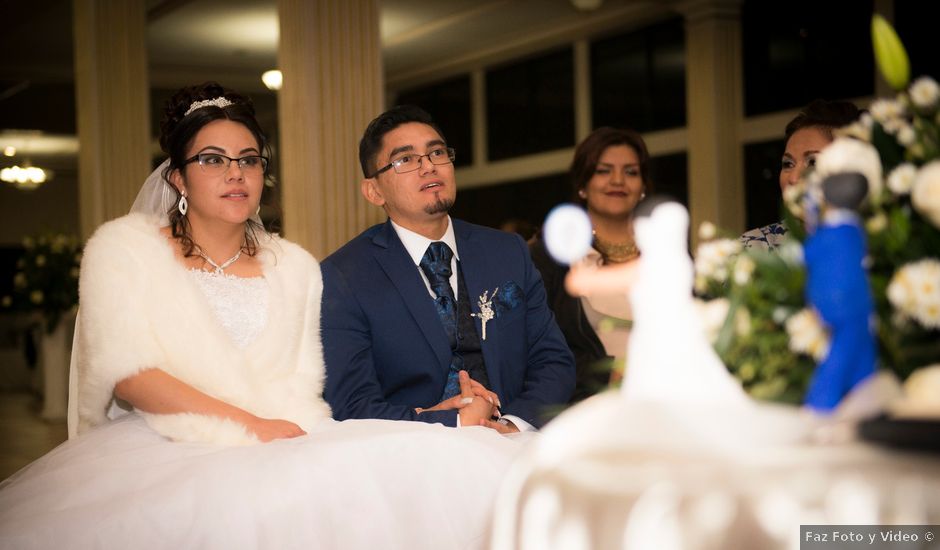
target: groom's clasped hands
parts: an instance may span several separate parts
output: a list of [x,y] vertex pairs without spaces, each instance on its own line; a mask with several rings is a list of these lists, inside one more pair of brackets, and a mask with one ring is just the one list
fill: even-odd
[[499,398],[496,393],[489,390],[479,382],[471,379],[466,371],[460,371],[458,377],[460,388],[460,393],[439,403],[433,407],[425,409],[419,408],[415,412],[451,410],[455,409],[459,410],[460,426],[483,426],[491,428],[503,433],[515,433],[519,431],[511,422],[505,424],[496,421],[500,416],[499,408],[500,404]]

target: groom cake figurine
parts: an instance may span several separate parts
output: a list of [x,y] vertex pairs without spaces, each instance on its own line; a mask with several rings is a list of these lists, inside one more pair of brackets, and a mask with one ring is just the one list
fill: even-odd
[[337,419],[368,418],[421,421],[452,426],[485,425],[505,433],[541,427],[545,412],[567,402],[574,388],[575,370],[572,356],[546,302],[542,281],[530,258],[525,242],[519,236],[454,220],[447,214],[456,199],[455,153],[429,115],[415,106],[398,106],[382,114],[370,123],[360,142],[361,190],[367,201],[384,209],[389,220],[370,228],[323,261],[322,335],[327,372],[325,394]]
[[832,410],[855,385],[875,372],[876,350],[872,327],[874,307],[864,262],[867,247],[863,228],[860,223],[857,211],[868,191],[868,181],[860,173],[839,173],[826,178],[821,184],[824,200],[821,225],[806,241],[804,251],[807,272],[806,297],[831,331],[831,344],[830,351],[814,372],[806,398],[806,406],[824,412]]

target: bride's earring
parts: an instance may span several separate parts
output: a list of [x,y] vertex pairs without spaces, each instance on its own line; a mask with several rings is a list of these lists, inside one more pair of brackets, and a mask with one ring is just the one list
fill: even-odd
[[578,192],[578,196],[582,199],[586,199],[587,195],[585,191],[583,190],[579,190]]
[[182,216],[186,216],[188,209],[188,202],[185,195],[181,195],[178,205],[178,210]]
[[256,216],[260,216],[261,207],[260,204],[259,204],[256,210]]

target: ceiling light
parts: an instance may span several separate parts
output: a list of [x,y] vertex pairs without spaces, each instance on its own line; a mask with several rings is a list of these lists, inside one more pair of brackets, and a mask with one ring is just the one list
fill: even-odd
[[267,88],[274,91],[280,90],[282,83],[282,75],[281,71],[275,69],[264,72],[261,78]]
[[13,145],[9,145],[4,148],[4,150],[3,154],[8,157],[13,157],[16,153],[16,149]]

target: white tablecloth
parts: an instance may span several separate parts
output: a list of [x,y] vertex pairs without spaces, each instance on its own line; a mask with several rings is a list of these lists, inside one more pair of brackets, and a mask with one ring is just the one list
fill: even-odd
[[658,549],[799,548],[800,524],[940,524],[940,456],[899,452],[859,442],[818,443],[836,437],[845,426],[834,426],[812,419],[796,408],[757,406],[751,414],[625,402],[617,392],[592,398],[562,415],[546,428],[542,436],[516,464],[501,492],[495,516],[492,545],[495,550],[509,549],[654,548]]

